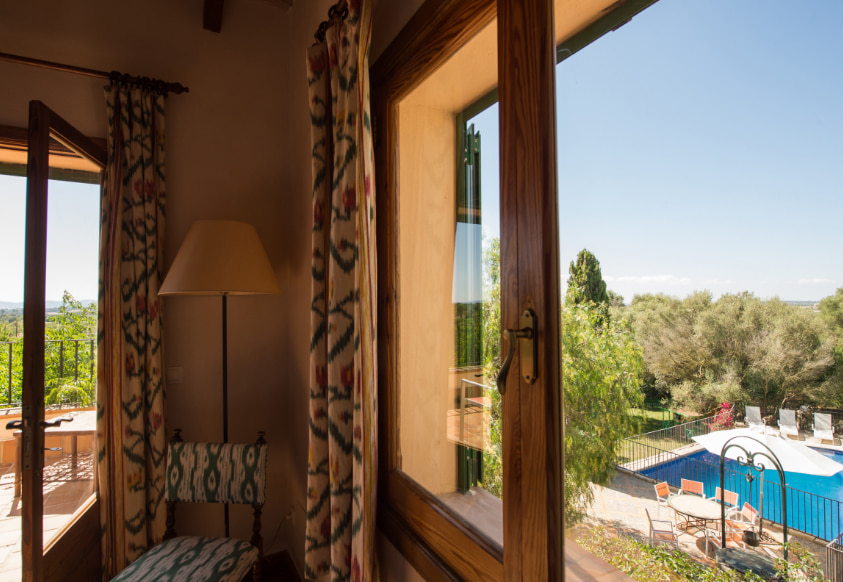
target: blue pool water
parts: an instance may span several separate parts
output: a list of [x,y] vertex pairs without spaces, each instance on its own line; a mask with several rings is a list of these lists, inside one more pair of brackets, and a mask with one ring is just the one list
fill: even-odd
[[[821,477],[797,473],[785,472],[785,479],[787,494],[787,521],[789,527],[827,540],[834,539],[843,529],[843,471],[830,477]],[[641,471],[645,475],[659,481],[666,481],[676,487],[680,487],[682,478],[704,482],[706,496],[711,497],[715,496],[715,488],[720,486],[719,456],[705,450],[691,455],[672,459]],[[726,459],[724,474],[725,489],[739,492],[739,506],[748,501],[754,508],[759,509],[759,473],[750,469],[754,479],[751,484],[746,479],[747,470],[734,461]],[[780,481],[777,471],[768,469],[764,473],[764,500],[763,515],[767,519],[781,524],[783,516]],[[813,449],[821,454],[843,464],[843,453],[825,449]]]

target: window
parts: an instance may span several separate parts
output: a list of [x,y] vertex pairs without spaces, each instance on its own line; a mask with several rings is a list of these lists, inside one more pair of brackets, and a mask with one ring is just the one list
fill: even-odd
[[[540,580],[561,578],[563,565],[561,411],[559,372],[559,271],[555,154],[554,75],[556,52],[573,51],[622,23],[651,2],[631,2],[606,16],[610,2],[557,3],[553,28],[552,4],[482,1],[463,3],[444,0],[425,4],[373,68],[373,94],[379,176],[380,386],[381,440],[379,527],[428,579]],[[485,259],[500,239],[500,328],[521,329],[526,311],[535,314],[535,370],[528,371],[529,348],[515,349],[500,412],[494,409],[496,379],[483,368],[477,354],[509,348],[483,335],[493,278]],[[500,191],[476,179],[486,166],[497,170],[498,159],[485,150],[484,109],[500,98]],[[489,443],[493,415],[500,413],[502,483],[493,485],[483,473],[489,460],[471,437]],[[567,550],[568,561],[579,559]]]

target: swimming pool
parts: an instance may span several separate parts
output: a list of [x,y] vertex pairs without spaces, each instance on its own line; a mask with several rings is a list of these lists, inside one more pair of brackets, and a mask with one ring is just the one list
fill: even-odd
[[[834,539],[843,529],[843,472],[827,477],[785,472],[785,481],[787,492],[787,515],[788,527],[828,540]],[[711,497],[715,496],[715,488],[720,486],[719,456],[707,451],[702,451],[683,457],[676,456],[666,461],[639,471],[643,474],[658,481],[666,481],[676,487],[680,487],[682,478],[704,482],[706,496]],[[743,468],[735,461],[726,459],[724,473],[725,489],[739,492],[739,506],[748,501],[754,508],[759,509],[759,473],[750,469],[753,479],[751,484],[746,480],[747,468]],[[765,518],[778,523],[782,523],[781,485],[777,471],[768,469],[764,474],[764,501],[763,514]],[[817,447],[816,451],[843,464],[843,453]]]

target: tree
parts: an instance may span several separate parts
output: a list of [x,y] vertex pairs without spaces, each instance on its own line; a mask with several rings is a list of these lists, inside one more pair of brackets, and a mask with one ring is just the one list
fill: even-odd
[[606,284],[602,277],[599,261],[589,250],[583,249],[577,256],[576,263],[572,261],[569,267],[568,289],[566,296],[566,300],[579,304],[590,302],[596,305],[608,304],[610,300]]
[[659,295],[636,296],[627,311],[643,351],[648,377],[652,378],[656,392],[671,396],[676,405],[706,414],[723,401],[760,405],[765,408],[791,407],[803,404],[829,404],[831,392],[828,387],[833,375],[834,361],[828,327],[812,310],[791,306],[777,299],[763,301],[749,293],[727,294],[713,302],[710,292],[696,292],[681,300]]
[[[561,335],[563,350],[563,364],[562,369],[566,422],[565,512],[570,524],[580,518],[591,501],[590,483],[606,484],[612,476],[617,456],[618,445],[623,438],[634,433],[637,424],[629,409],[638,406],[642,399],[640,374],[643,368],[643,358],[634,341],[631,328],[623,322],[611,324],[595,303],[590,300],[581,304],[567,303],[561,309]],[[485,384],[492,385],[500,366],[500,242],[495,238],[484,256],[484,289],[488,290],[484,311]],[[501,398],[497,390],[491,390],[490,438],[484,453],[484,487],[498,496],[502,496],[502,433]]]
[[47,404],[56,404],[68,401],[87,406],[94,403],[96,379],[95,361],[96,363],[95,342],[97,319],[96,305],[92,304],[86,307],[65,290],[58,314],[47,318],[45,333],[46,344],[45,359],[45,400]]
[[583,249],[577,256],[576,263],[572,261],[569,267],[569,276],[565,302],[572,305],[590,304],[597,310],[598,316],[595,320],[595,325],[603,325],[609,321],[609,309],[610,299],[606,284],[602,277],[599,261],[589,250]]
[[624,321],[599,323],[602,315],[593,305],[568,305],[562,307],[561,316],[562,371],[566,422],[565,435],[565,502],[566,522],[571,523],[578,521],[592,500],[590,484],[607,485],[613,476],[621,440],[637,432],[637,421],[631,410],[642,405],[641,375],[645,364],[631,329]]

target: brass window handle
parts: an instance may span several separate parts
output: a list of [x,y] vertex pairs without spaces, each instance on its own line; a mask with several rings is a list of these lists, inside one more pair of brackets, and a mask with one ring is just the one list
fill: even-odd
[[537,345],[535,341],[536,331],[536,315],[530,308],[522,313],[520,321],[522,328],[517,330],[509,329],[503,330],[503,335],[508,343],[507,355],[496,378],[498,391],[501,395],[505,395],[506,385],[506,378],[509,372],[515,352],[517,341],[521,339],[520,363],[522,374],[526,383],[533,383],[537,376],[536,364],[537,360]]

